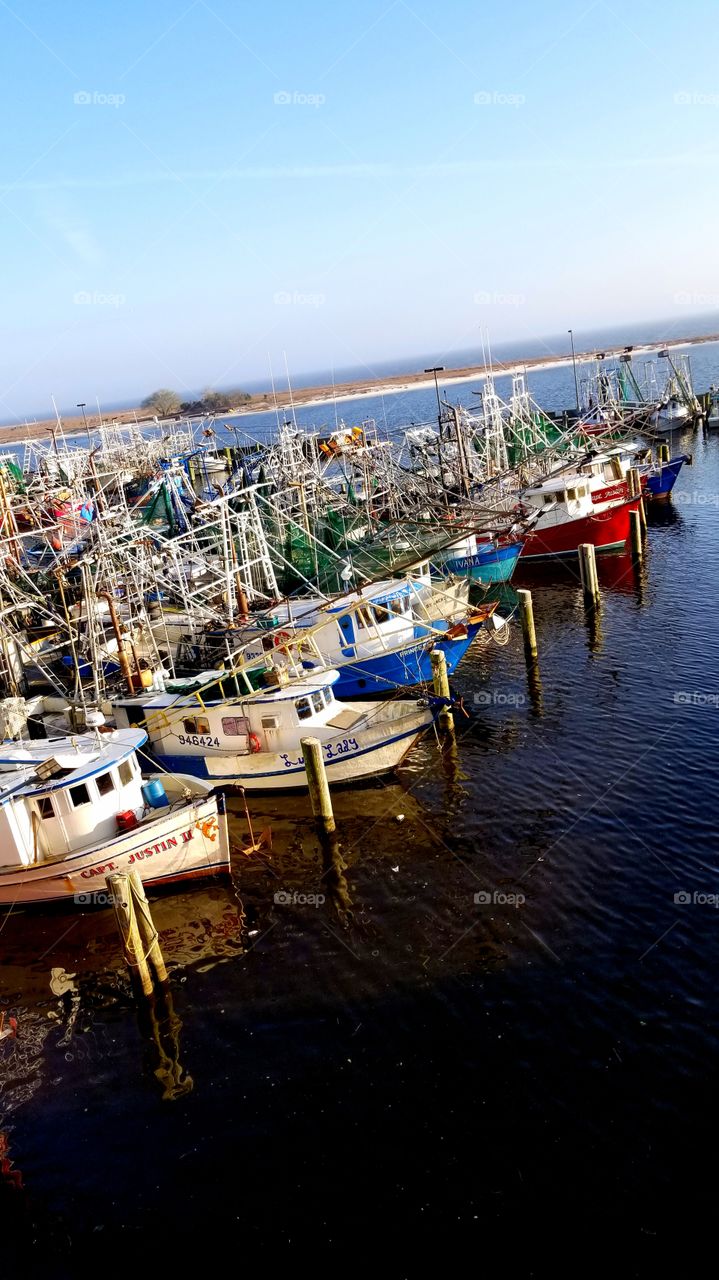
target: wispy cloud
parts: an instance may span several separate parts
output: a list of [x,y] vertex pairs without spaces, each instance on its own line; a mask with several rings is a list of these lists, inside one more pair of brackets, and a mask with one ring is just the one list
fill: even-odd
[[[86,266],[98,266],[103,260],[103,252],[87,222],[83,214],[73,209],[69,203],[53,201],[52,206],[43,200],[39,204],[38,213],[47,233],[59,239],[64,249],[68,251],[74,259]],[[28,189],[41,192],[53,190],[51,186],[31,185]]]
[[[153,170],[112,175],[75,177],[61,176],[0,185],[0,193],[87,190],[113,190],[153,185],[212,182],[257,181],[294,181],[345,178],[390,179],[477,177],[494,172],[552,168],[561,164],[555,158],[536,155],[518,160],[516,156],[487,160],[461,160],[449,162],[404,165],[380,162],[311,165],[271,165],[183,171]],[[603,168],[608,170],[706,166],[719,163],[719,149],[700,148],[672,155],[611,157],[603,160],[594,157],[585,162],[575,161],[575,167],[593,172]]]

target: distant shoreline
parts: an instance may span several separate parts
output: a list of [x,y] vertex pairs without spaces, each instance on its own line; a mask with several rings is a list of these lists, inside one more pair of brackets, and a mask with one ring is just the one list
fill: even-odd
[[[281,409],[330,405],[341,402],[433,388],[435,382],[423,371],[372,379],[359,379],[341,384],[298,388],[289,393],[278,395],[276,404],[271,392],[257,393],[235,410],[215,416],[217,421],[274,411],[277,406]],[[496,378],[524,371],[538,371],[572,364],[572,355],[527,357],[505,364],[496,360],[490,368],[484,364],[443,370],[439,383],[440,391],[449,385],[480,380],[492,372]],[[49,419],[39,422],[0,427],[0,445],[50,438],[58,428],[57,420]],[[691,336],[669,341],[659,341],[632,345],[632,356],[647,354],[657,350],[703,345],[719,341],[719,334],[703,336]],[[138,407],[103,417],[104,424],[152,426],[156,420]],[[88,415],[86,422],[81,418],[71,417],[62,420],[61,433],[66,436],[97,431],[101,423],[97,414]],[[615,356],[624,352],[625,344],[604,347],[606,356]],[[595,358],[596,351],[576,352],[577,364]]]

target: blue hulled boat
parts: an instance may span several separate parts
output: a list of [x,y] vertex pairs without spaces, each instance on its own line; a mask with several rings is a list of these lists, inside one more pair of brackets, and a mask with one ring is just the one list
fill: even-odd
[[[376,696],[390,693],[396,689],[432,682],[431,652],[435,647],[445,654],[448,674],[453,674],[467,650],[496,607],[491,605],[484,607],[465,623],[451,626],[445,622],[434,622],[431,629],[418,626],[415,641],[370,656],[366,654],[357,662],[346,662],[346,658],[352,656],[352,646],[343,651],[346,665],[339,666],[339,679],[336,686],[338,696],[345,699],[370,694]],[[443,639],[435,639],[439,629],[446,633]]]
[[680,455],[666,462],[651,464],[643,474],[643,479],[647,497],[654,500],[668,499],[683,464],[690,461],[689,455]]
[[522,551],[523,539],[516,539],[498,542],[493,540],[484,542],[477,539],[468,539],[464,541],[474,543],[475,549],[463,542],[448,549],[438,567],[443,573],[467,578],[485,585],[508,582],[511,578]]

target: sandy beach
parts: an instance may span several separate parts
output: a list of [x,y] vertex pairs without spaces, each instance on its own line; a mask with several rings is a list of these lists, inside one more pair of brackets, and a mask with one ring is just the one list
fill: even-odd
[[[434,382],[423,370],[377,379],[361,379],[339,384],[293,388],[290,402],[295,407],[310,407],[434,388]],[[573,364],[571,354],[553,357],[530,357],[505,364],[495,360],[490,369],[497,378],[523,371],[534,372]],[[59,429],[55,418],[41,421],[0,427],[0,444],[45,439]],[[254,395],[236,410],[216,416],[219,420],[290,408],[289,393],[279,394],[276,402],[269,390]],[[646,355],[661,349],[676,349],[719,341],[719,333],[705,336],[689,336],[666,342],[655,342],[631,348],[633,357]],[[444,370],[439,381],[440,389],[483,379],[490,370],[485,364]],[[149,425],[156,421],[146,410],[137,408],[106,415],[105,423]],[[64,417],[62,421],[62,434],[69,435],[85,432],[85,424],[81,417]],[[93,432],[102,424],[97,414],[87,414],[87,427]],[[596,351],[575,353],[578,364],[595,359]],[[604,348],[605,356],[617,356],[626,349],[623,345]]]

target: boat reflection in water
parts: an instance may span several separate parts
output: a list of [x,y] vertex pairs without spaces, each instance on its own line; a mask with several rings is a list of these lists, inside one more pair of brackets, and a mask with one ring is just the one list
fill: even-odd
[[[538,562],[535,566],[525,567],[521,562],[512,586],[540,590],[548,587],[578,589],[582,586],[578,560],[558,559],[553,561]],[[602,552],[596,559],[600,590],[616,594],[633,595],[635,590],[635,569],[631,554],[628,550]],[[672,510],[669,504],[661,508],[662,514]]]

